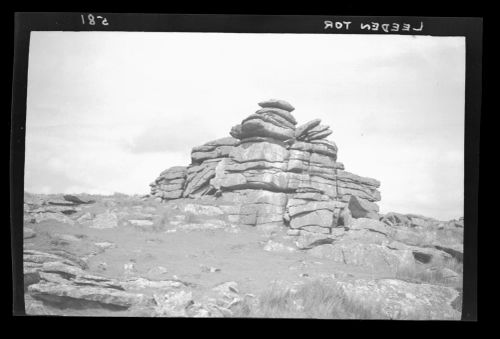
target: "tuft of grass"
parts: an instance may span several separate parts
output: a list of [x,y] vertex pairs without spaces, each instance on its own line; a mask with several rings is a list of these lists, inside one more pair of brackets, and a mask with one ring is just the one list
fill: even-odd
[[[396,272],[396,278],[404,280],[409,280],[418,282],[442,285],[462,285],[463,268],[463,264],[454,258],[449,259],[437,260],[433,259],[429,264],[418,264],[410,266],[406,266],[398,269]],[[452,280],[444,276],[440,269],[447,268],[457,273],[458,275],[458,279]]]
[[257,303],[252,304],[244,301],[234,312],[236,317],[280,318],[305,318],[328,319],[378,319],[383,318],[377,310],[369,308],[365,305],[355,302],[347,297],[342,290],[333,283],[328,283],[317,279],[300,286],[295,290],[274,285],[269,289],[261,294]]

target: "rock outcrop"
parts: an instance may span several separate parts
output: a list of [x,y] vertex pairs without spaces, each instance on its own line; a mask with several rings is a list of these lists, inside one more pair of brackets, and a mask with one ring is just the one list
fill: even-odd
[[53,304],[77,304],[87,306],[117,309],[125,309],[137,304],[147,302],[142,294],[127,292],[119,281],[89,274],[84,269],[77,261],[68,259],[57,254],[30,250],[24,250],[24,280],[25,290],[29,292],[32,297]]
[[190,166],[184,167],[177,166],[165,170],[151,185],[151,195],[163,201],[184,198],[197,198],[208,195],[213,195],[222,201],[233,203],[232,220],[245,225],[286,225],[295,230],[331,235],[333,228],[342,227],[348,218],[379,218],[377,202],[381,199],[378,189],[381,183],[374,179],[362,177],[345,171],[343,163],[337,162],[337,147],[335,143],[326,139],[332,132],[329,126],[321,124],[321,119],[315,119],[297,127],[297,121],[291,113],[295,108],[286,101],[272,99],[259,103],[260,109],[246,118],[239,124],[232,127],[228,137],[212,141],[192,149]]
[[387,279],[373,280],[359,279],[354,281],[342,282],[337,283],[348,299],[349,298],[354,302],[358,302],[370,309],[377,309],[378,313],[383,319],[418,320],[459,320],[461,315],[459,311],[453,306],[454,301],[459,297],[459,292],[453,288],[442,286],[427,284],[416,284],[394,279]]

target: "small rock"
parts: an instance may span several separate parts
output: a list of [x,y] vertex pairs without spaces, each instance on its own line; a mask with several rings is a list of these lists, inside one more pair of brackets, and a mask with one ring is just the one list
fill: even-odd
[[200,265],[200,267],[202,271],[202,272],[209,273],[213,273],[222,271],[220,269],[220,268],[206,266],[204,265]]
[[276,242],[272,240],[269,240],[264,247],[265,252],[266,251],[273,252],[292,252],[296,250],[293,247],[287,246],[281,243]]
[[116,247],[117,246],[113,243],[109,242],[96,242],[98,243],[94,243],[94,245],[102,249],[107,249]]
[[135,272],[135,264],[132,262],[124,264],[124,268],[125,274],[131,274]]
[[97,267],[98,269],[103,271],[107,270],[107,265],[108,267],[107,263],[103,262],[99,263]]
[[227,282],[220,284],[213,288],[214,291],[221,293],[234,293],[238,294],[239,293],[238,289],[238,285],[237,283],[233,281],[228,281],[230,282]]
[[134,219],[130,219],[132,220],[127,220],[132,224],[138,226],[152,226],[154,223],[150,220]]

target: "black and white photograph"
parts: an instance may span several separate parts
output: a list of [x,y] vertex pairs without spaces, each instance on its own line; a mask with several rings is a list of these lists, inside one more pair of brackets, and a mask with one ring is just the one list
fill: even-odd
[[[464,284],[464,230],[478,225],[465,219],[466,71],[467,37],[434,35],[426,30],[426,20],[401,21],[367,18],[340,24],[318,18],[319,33],[136,31],[114,31],[112,16],[74,13],[75,20],[93,29],[30,31],[26,70],[23,186],[22,225],[14,225],[22,234],[22,290],[26,316],[376,319],[381,320],[461,320]],[[362,28],[352,35],[345,29]]]

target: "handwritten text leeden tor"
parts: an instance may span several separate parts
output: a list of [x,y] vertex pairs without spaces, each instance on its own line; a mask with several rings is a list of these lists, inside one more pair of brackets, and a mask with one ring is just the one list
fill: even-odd
[[[423,29],[423,22],[419,22],[416,26],[408,23],[389,23],[371,22],[367,23],[361,22],[360,25],[360,29],[363,31],[378,31],[387,33],[394,32],[421,32]],[[324,20],[324,29],[327,30],[348,31],[353,27],[351,21],[334,21]]]

